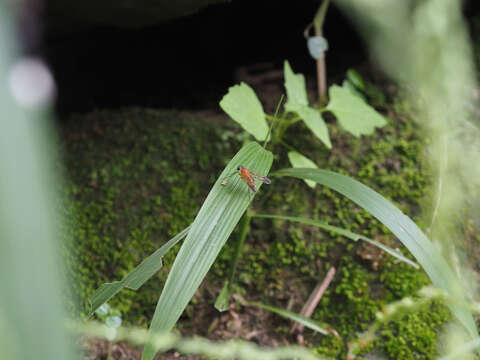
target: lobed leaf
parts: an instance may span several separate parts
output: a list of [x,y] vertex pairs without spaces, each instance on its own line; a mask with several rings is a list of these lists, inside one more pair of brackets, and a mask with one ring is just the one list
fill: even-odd
[[329,88],[329,93],[330,101],[326,109],[333,113],[343,128],[357,137],[361,135],[371,135],[376,127],[382,127],[387,124],[386,120],[374,109],[357,96],[356,96],[348,89],[334,85]]
[[289,62],[285,60],[284,65],[284,71],[285,85],[287,96],[287,101],[284,107],[289,111],[294,111],[296,112],[298,108],[304,106],[308,106],[308,99],[306,89],[304,76],[301,74],[295,74],[291,68]]
[[228,92],[222,99],[219,105],[231,118],[242,126],[246,131],[254,136],[257,140],[262,141],[267,137],[269,128],[265,119],[265,114],[262,105],[252,88],[243,82],[238,85],[230,87]]
[[296,111],[299,116],[310,130],[314,133],[314,135],[324,143],[328,149],[332,148],[331,142],[329,136],[328,129],[319,111],[313,108],[306,106],[299,106]]

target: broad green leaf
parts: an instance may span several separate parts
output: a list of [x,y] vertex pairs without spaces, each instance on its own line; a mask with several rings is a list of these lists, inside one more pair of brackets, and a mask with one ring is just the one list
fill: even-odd
[[[337,191],[350,199],[369,212],[391,230],[408,249],[421,265],[435,286],[444,290],[449,294],[462,298],[464,293],[458,280],[450,266],[438,250],[412,220],[381,195],[370,188],[347,176],[321,169],[295,169],[291,168],[277,171],[271,176],[289,176],[304,179],[311,180]],[[451,303],[449,307],[458,320],[463,324],[473,337],[478,337],[477,329],[471,313],[466,309]]]
[[99,288],[95,292],[89,299],[91,306],[91,310],[89,315],[91,315],[105,303],[114,296],[121,290],[126,287],[131,289],[136,290],[155,274],[162,266],[162,258],[170,249],[186,236],[190,228],[190,226],[183,230],[173,238],[140,263],[137,267],[126,275],[122,280],[104,284]]
[[[297,168],[318,168],[318,166],[312,161],[306,157],[299,153],[295,151],[291,151],[288,153],[288,157],[292,167]],[[316,184],[315,182],[309,180],[305,180],[306,184],[311,188],[315,188]]]
[[329,89],[329,94],[330,100],[326,109],[333,113],[343,128],[347,131],[358,137],[361,135],[371,135],[376,127],[382,127],[387,124],[382,115],[381,115],[366,103],[346,89],[333,84]]
[[[273,160],[272,154],[261,147],[258,143],[252,142],[242,148],[229,163],[217,180],[199,211],[177,256],[170,272],[156,308],[150,328],[151,332],[160,333],[170,331],[175,324],[215,260],[219,252],[253,199],[252,192],[239,176],[229,177],[228,182],[224,179],[234,172],[238,166],[242,165],[257,173],[267,175]],[[141,360],[151,360],[155,353],[154,348],[150,345],[145,347]]]
[[301,74],[294,74],[287,60],[284,63],[284,70],[285,86],[287,94],[287,101],[284,107],[289,111],[297,111],[298,108],[302,106],[308,106],[308,99],[306,89],[304,76]]
[[249,303],[249,305],[256,306],[275,313],[283,317],[297,322],[309,328],[322,334],[327,335],[331,334],[331,331],[327,330],[311,319],[296,313],[286,310],[267,305],[262,304],[258,303]]
[[328,129],[319,111],[313,108],[306,106],[300,106],[295,110],[299,116],[304,122],[309,129],[313,132],[315,136],[319,139],[330,149],[332,147],[329,136]]
[[241,125],[244,129],[258,140],[263,141],[267,136],[269,128],[265,119],[265,114],[262,105],[251,87],[245,83],[242,82],[241,84],[230,87],[228,93],[224,96],[220,102],[220,107],[235,121]]
[[317,220],[305,218],[276,215],[261,214],[257,214],[253,217],[260,218],[267,218],[278,219],[297,222],[308,225],[316,226],[324,229],[328,231],[334,232],[354,241],[362,240],[376,246],[381,249],[400,260],[418,269],[420,267],[416,263],[402,255],[401,253],[377,241],[371,239],[362,235],[355,233],[345,229],[334,226],[328,224]]

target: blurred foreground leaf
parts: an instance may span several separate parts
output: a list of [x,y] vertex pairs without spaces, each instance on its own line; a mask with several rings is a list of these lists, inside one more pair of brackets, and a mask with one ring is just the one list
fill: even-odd
[[14,1],[1,1],[0,6],[0,107],[0,326],[0,359],[72,360],[77,358],[64,325],[66,314],[64,306],[64,283],[61,275],[64,271],[60,251],[62,245],[60,233],[62,218],[57,211],[62,204],[55,191],[60,188],[58,172],[55,163],[56,150],[48,105],[52,96],[53,79],[46,66],[37,58],[21,57],[19,51],[25,44],[16,45],[15,41],[31,39],[35,35],[36,25],[29,23],[29,36],[21,36],[13,30],[20,30],[17,22],[20,15],[33,15],[32,9],[26,10],[28,4]]

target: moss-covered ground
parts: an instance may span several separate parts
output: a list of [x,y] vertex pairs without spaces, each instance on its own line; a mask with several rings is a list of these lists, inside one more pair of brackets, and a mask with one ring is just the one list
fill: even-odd
[[[192,222],[216,177],[248,136],[224,116],[206,120],[191,115],[141,108],[129,108],[112,111],[105,110],[70,117],[63,125],[64,156],[68,178],[65,187],[70,204],[66,211],[72,220],[67,256],[72,280],[71,295],[81,300],[76,313],[85,314],[88,308],[87,298],[103,283],[121,279],[144,258]],[[336,276],[312,317],[338,330],[340,337],[316,335],[305,330],[305,343],[319,353],[345,359],[347,342],[366,329],[382,305],[413,293],[430,282],[423,272],[398,262],[377,249],[312,227],[276,220],[254,219],[239,266],[234,291],[246,298],[298,312],[315,286],[333,265],[337,270]],[[422,161],[422,139],[409,117],[400,115],[403,102],[392,104],[387,126],[369,137],[355,138],[341,131],[334,123],[329,124],[334,149],[328,152],[300,123],[288,130],[285,140],[323,168],[349,175],[380,192],[421,225],[420,206],[430,179]],[[312,217],[355,231],[391,246],[401,246],[383,225],[345,198],[322,186],[311,189],[300,181],[282,178],[261,189],[252,206],[256,212]],[[227,272],[234,251],[228,241],[201,288],[183,315],[178,326],[184,334],[208,336],[219,339],[233,333],[263,344],[271,344],[294,341],[288,334],[291,324],[271,314],[258,312],[236,305],[231,309],[241,320],[241,332],[231,330],[233,325],[212,308]],[[431,307],[384,326],[376,342],[366,350],[395,359],[434,359],[438,331],[450,315],[443,305],[434,303]],[[122,311],[124,323],[147,326],[178,247],[164,258],[164,268],[138,291],[124,290],[110,301],[110,305]],[[273,170],[288,166],[285,147],[273,148],[275,156]]]

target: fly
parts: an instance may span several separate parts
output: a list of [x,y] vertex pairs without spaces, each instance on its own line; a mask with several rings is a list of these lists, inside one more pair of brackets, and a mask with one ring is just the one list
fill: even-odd
[[[266,184],[270,184],[271,180],[267,177],[263,175],[259,174],[256,173],[240,165],[237,169],[238,173],[242,179],[254,193],[257,192],[258,189],[255,183],[255,179],[256,180],[260,181]],[[226,185],[227,183],[226,178],[222,181],[221,185]],[[226,177],[227,178],[236,174],[237,172],[236,172]]]

